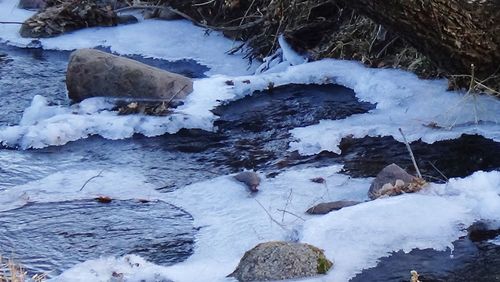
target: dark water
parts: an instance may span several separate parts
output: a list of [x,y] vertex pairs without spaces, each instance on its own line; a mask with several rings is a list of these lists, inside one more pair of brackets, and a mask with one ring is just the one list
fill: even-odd
[[[22,151],[0,147],[0,190],[45,177],[55,172],[70,169],[131,169],[142,175],[161,192],[168,192],[186,185],[244,169],[259,169],[272,176],[291,166],[323,166],[342,162],[345,166],[345,173],[358,177],[373,176],[386,165],[394,162],[411,170],[411,163],[404,145],[388,137],[378,138],[346,139],[341,142],[343,154],[323,153],[308,158],[286,150],[290,141],[289,129],[317,123],[321,119],[338,119],[369,111],[375,105],[359,102],[351,90],[335,85],[288,85],[259,93],[220,107],[214,111],[221,118],[215,123],[219,131],[183,130],[176,134],[149,138],[139,135],[126,140],[109,141],[97,136],[73,142],[64,146]],[[156,263],[167,264],[184,260],[192,253],[194,233],[191,216],[166,203],[140,203],[129,201],[101,204],[91,201],[35,204],[0,214],[0,253],[7,254],[13,253],[34,272],[41,270],[61,271],[76,263],[105,254],[137,253]],[[53,103],[68,104],[64,80],[69,53],[33,49],[23,50],[0,45],[0,52],[7,55],[0,58],[0,126],[18,124],[23,111],[37,94],[48,97]],[[431,163],[447,177],[466,176],[477,170],[500,169],[500,144],[479,136],[463,136],[457,140],[438,142],[432,145],[416,142],[412,144],[421,169],[429,180],[441,181],[443,177],[429,164]],[[401,256],[397,254],[388,259],[401,261],[401,266],[413,265],[441,255],[427,274],[443,280],[457,272],[446,271],[471,267],[483,259],[491,259],[491,252],[479,252],[476,244],[458,241],[457,252],[462,247],[465,259],[446,262],[446,253],[438,255],[431,251],[416,251]],[[407,270],[396,263],[383,260],[377,268],[366,271],[363,275],[373,281],[409,281]],[[140,59],[148,64],[194,77],[202,77],[207,68],[192,61],[168,62],[150,59]],[[389,272],[395,273],[396,280],[384,280]],[[112,229],[129,222],[131,217],[134,222],[129,227]],[[114,239],[123,235],[123,241]]]
[[487,242],[500,234],[500,230],[496,229],[481,228],[474,230],[470,230],[468,235],[458,240],[453,243],[454,251],[437,251],[429,249],[423,250],[414,250],[406,254],[401,251],[393,253],[390,257],[381,259],[377,267],[370,269],[364,271],[351,280],[353,282],[362,282],[366,281],[379,282],[406,282],[410,280],[410,271],[415,269],[419,273],[421,281],[430,282],[489,282],[500,281],[500,246]]
[[32,271],[36,273],[48,273],[52,276],[58,274],[62,270],[70,268],[76,262],[97,258],[101,256],[119,256],[127,254],[137,254],[163,265],[169,265],[180,261],[191,254],[194,241],[194,233],[191,216],[182,210],[163,202],[115,201],[108,203],[101,203],[89,200],[42,204],[30,204],[21,208],[1,213],[0,222],[0,240],[2,253],[22,259],[23,263]]

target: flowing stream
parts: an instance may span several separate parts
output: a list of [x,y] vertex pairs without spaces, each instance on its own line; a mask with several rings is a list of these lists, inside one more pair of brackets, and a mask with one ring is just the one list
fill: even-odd
[[[35,150],[22,150],[4,147],[0,149],[0,191],[43,178],[60,171],[94,169],[105,171],[127,169],[145,176],[146,182],[162,193],[167,193],[193,183],[247,169],[259,170],[269,177],[274,177],[289,167],[317,167],[340,163],[344,165],[344,173],[354,177],[373,177],[386,165],[394,162],[411,171],[412,165],[404,145],[389,137],[346,138],[341,142],[342,154],[324,153],[307,157],[287,150],[291,137],[289,130],[317,123],[320,119],[342,119],[354,114],[366,112],[374,108],[373,104],[358,101],[353,91],[339,85],[287,85],[268,90],[218,107],[213,112],[221,118],[216,123],[217,131],[187,130],[152,138],[136,135],[129,139],[113,141],[94,136],[61,146]],[[194,228],[192,215],[167,202],[142,200],[114,200],[108,204],[92,200],[79,200],[44,203],[30,202],[28,198],[28,204],[18,208],[0,212],[0,254],[13,257],[25,265],[29,273],[47,272],[52,277],[80,262],[106,255],[138,254],[150,261],[162,265],[170,265],[184,260],[193,253],[194,238],[198,230]],[[0,44],[0,127],[18,124],[23,112],[29,105],[34,95],[43,95],[53,103],[66,105],[65,73],[69,52],[21,49]],[[465,237],[455,242],[454,259],[450,259],[450,253],[427,250],[416,250],[407,254],[400,252],[382,260],[379,265],[360,274],[352,281],[402,281],[408,278],[407,265],[413,265],[426,274],[424,281],[497,281],[500,276],[500,246],[489,243],[485,240],[473,240]],[[492,170],[500,168],[500,144],[480,136],[465,135],[458,139],[427,144],[415,141],[412,145],[424,176],[430,181],[444,182],[443,174],[448,177],[467,176],[478,170]],[[208,68],[190,60],[172,62],[134,57],[146,63],[199,79]],[[79,190],[86,187],[76,186],[67,189]]]

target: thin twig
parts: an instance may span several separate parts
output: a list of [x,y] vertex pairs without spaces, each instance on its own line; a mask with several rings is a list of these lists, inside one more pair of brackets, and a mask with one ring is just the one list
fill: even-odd
[[245,12],[241,20],[239,25],[241,26],[246,18],[253,5],[255,1],[256,0],[252,0],[252,1],[248,8]]
[[202,6],[210,4],[214,2],[216,0],[210,0],[208,1],[203,3],[193,4],[191,5],[194,6]]
[[259,24],[264,21],[263,17],[251,22],[241,25],[236,26],[220,27],[207,25],[200,22],[196,20],[190,16],[178,10],[171,7],[165,6],[140,5],[139,5],[132,6],[121,8],[114,11],[117,13],[122,12],[127,10],[138,9],[167,9],[172,12],[183,18],[192,22],[196,25],[202,27],[215,30],[224,31],[238,31],[250,28],[255,26]]
[[0,21],[0,24],[21,24],[22,26],[23,22],[8,21]]
[[376,58],[380,58],[380,57],[385,50],[396,41],[399,37],[397,36],[395,37],[390,41],[377,53]]
[[442,176],[446,181],[450,180],[434,165],[432,162],[428,161],[428,163]]
[[296,214],[286,210],[278,209],[278,211],[280,211],[284,213],[287,213],[296,217],[299,219],[304,220],[302,221],[306,221],[305,219]]
[[283,229],[283,230],[288,231],[286,227],[281,223],[272,217],[272,216],[264,206],[256,199],[254,199],[261,207],[266,213],[273,222],[274,222]]
[[422,176],[428,179],[433,179],[439,181],[441,182],[439,183],[446,183],[446,180],[443,180],[442,178],[431,176],[433,175],[425,175],[425,174]]
[[422,176],[416,162],[414,155],[410,146],[401,128],[399,128],[399,132],[400,132],[403,138],[403,139],[411,158],[416,171],[419,178],[422,178]]
[[115,13],[118,13],[130,10],[143,9],[164,9],[165,7],[166,6],[148,5],[132,5],[134,6],[129,6],[117,9],[114,10]]
[[187,87],[187,84],[185,85],[176,93],[171,97],[167,103],[167,105],[171,103],[174,98]]
[[291,200],[291,198],[293,190],[291,188],[288,196],[287,199],[287,200],[285,204],[285,206],[283,210],[281,211],[283,211],[282,218],[282,222],[284,222],[285,211],[287,208]]
[[102,172],[103,174],[104,169],[102,170],[96,175],[88,179],[83,185],[80,189],[79,191],[82,191],[87,184],[92,180],[96,178],[101,177]]

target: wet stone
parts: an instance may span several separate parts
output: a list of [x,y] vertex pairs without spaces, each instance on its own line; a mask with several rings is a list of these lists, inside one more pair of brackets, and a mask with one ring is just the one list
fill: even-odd
[[310,214],[326,214],[332,211],[339,210],[343,208],[356,205],[362,202],[354,201],[348,201],[344,200],[342,201],[338,201],[322,203],[316,205],[308,209],[306,212]]

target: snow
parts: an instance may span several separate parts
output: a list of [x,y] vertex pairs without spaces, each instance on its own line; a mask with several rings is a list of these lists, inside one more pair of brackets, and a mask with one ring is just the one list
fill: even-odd
[[[87,185],[82,192],[78,191],[82,184],[81,177],[89,177],[98,173],[91,170],[80,172],[84,175],[80,177],[73,171],[58,172],[44,179],[16,187],[9,193],[0,193],[0,199],[5,203],[16,194],[37,201],[55,201],[90,198],[100,194],[126,199],[147,197],[168,202],[180,207],[193,215],[195,226],[199,227],[196,237],[194,254],[183,262],[166,267],[146,262],[140,257],[129,255],[122,257],[103,257],[81,263],[66,271],[53,281],[106,281],[110,279],[113,272],[123,274],[127,281],[156,281],[150,277],[168,278],[174,281],[199,281],[200,277],[205,281],[234,281],[225,276],[234,270],[244,252],[261,242],[273,240],[290,240],[310,243],[325,250],[327,257],[335,262],[335,266],[327,275],[315,277],[303,281],[347,281],[364,269],[375,266],[379,259],[399,250],[408,252],[416,248],[420,249],[453,250],[452,242],[466,234],[466,228],[476,221],[483,220],[500,224],[500,172],[477,172],[466,178],[451,179],[447,184],[431,184],[421,192],[369,201],[321,216],[308,215],[303,212],[315,203],[343,199],[363,201],[368,200],[367,192],[371,179],[354,179],[338,173],[343,167],[337,165],[322,168],[290,169],[273,178],[263,178],[259,193],[252,194],[230,174],[187,186],[170,193],[157,193],[136,174],[126,171],[107,171]],[[314,183],[309,179],[320,176],[326,179],[326,184]],[[120,186],[119,192],[109,185]]]
[[[197,27],[185,20],[166,21],[156,20],[144,20],[140,19],[139,23],[112,27],[99,27],[80,30],[52,38],[39,39],[44,49],[63,50],[73,50],[82,48],[103,47],[109,47],[111,51],[122,55],[137,54],[148,57],[175,61],[181,59],[192,59],[210,68],[207,74],[224,74],[239,75],[253,73],[258,64],[248,65],[248,60],[243,58],[244,54],[230,55],[225,53],[241,43],[225,38],[220,32],[211,32],[208,36],[205,29]],[[0,4],[0,21],[7,21],[22,22],[35,13],[17,8],[18,0],[2,0]],[[20,24],[1,24],[0,29],[0,42],[16,46],[24,47],[31,43],[32,39],[21,37],[19,33]]]

